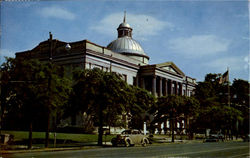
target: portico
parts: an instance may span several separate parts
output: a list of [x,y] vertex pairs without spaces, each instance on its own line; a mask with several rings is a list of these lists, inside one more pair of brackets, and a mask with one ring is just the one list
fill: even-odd
[[139,71],[140,82],[139,86],[149,91],[154,95],[157,97],[159,97],[173,94],[182,96],[183,95],[187,95],[185,88],[191,85],[186,85],[186,81],[188,77],[172,62],[165,62],[167,63],[153,65],[149,65],[141,66],[140,70]]

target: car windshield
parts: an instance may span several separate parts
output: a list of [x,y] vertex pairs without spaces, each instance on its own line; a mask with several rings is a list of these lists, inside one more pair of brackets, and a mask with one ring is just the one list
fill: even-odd
[[140,134],[140,131],[136,130],[126,130],[121,133],[123,134]]
[[138,131],[132,131],[132,134],[140,134],[140,132]]
[[121,133],[123,134],[131,134],[131,131],[130,130],[126,130]]

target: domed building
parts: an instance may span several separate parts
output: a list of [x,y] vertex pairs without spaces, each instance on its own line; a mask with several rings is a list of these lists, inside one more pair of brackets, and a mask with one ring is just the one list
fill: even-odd
[[126,16],[124,16],[123,24],[122,22],[117,29],[118,33],[118,38],[110,43],[111,44],[108,44],[107,48],[115,52],[120,53],[122,54],[140,61],[145,64],[148,64],[149,58],[146,54],[141,46],[137,41],[132,38],[132,30],[133,30],[127,22],[126,24]]
[[[125,14],[123,21],[117,29],[118,33],[118,38],[108,44],[107,47],[101,46],[87,40],[72,42],[63,42],[53,38],[51,33],[48,40],[42,42],[33,49],[22,52],[16,52],[16,58],[21,58],[26,59],[35,58],[43,61],[47,61],[51,59],[54,63],[72,68],[77,67],[84,69],[89,69],[98,68],[104,71],[110,71],[118,73],[122,75],[122,77],[128,84],[138,86],[147,90],[157,97],[164,96],[172,94],[179,95],[192,96],[196,83],[196,79],[186,76],[172,61],[158,64],[149,65],[149,58],[140,44],[136,40],[132,38],[132,28],[126,21],[126,16]],[[184,129],[188,126],[186,118],[181,119],[176,122],[178,128]],[[157,124],[163,128],[170,129],[170,122],[166,122]],[[81,123],[76,121],[75,124],[79,124]]]

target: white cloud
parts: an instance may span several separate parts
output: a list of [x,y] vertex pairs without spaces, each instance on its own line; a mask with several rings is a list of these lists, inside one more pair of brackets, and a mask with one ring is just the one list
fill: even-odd
[[242,37],[243,40],[248,40],[249,42],[250,38],[250,37]]
[[237,73],[238,71],[242,71],[243,68],[245,64],[246,57],[238,56],[232,56],[230,57],[226,57],[215,59],[213,60],[203,64],[205,66],[211,68],[217,72],[222,72],[226,70],[228,66],[229,68],[233,73]]
[[236,14],[235,17],[240,18],[248,18],[250,16],[247,14]]
[[[126,17],[126,21],[133,29],[133,36],[136,39],[142,40],[146,40],[148,36],[151,36],[159,34],[161,30],[165,29],[165,28],[170,30],[171,31],[173,29],[174,25],[170,23],[165,21],[161,21],[153,17],[148,15],[138,14],[127,14]],[[122,13],[117,13],[111,14],[105,17],[98,23],[91,27],[91,29],[107,35],[112,35],[116,34],[116,30],[120,23],[122,23],[124,14],[121,12]]]
[[230,41],[226,39],[220,38],[215,35],[194,35],[190,37],[182,37],[170,40],[168,44],[169,48],[176,52],[177,53],[179,53],[188,57],[200,57],[208,55],[213,55],[218,53],[225,52],[227,51],[230,44]]
[[52,7],[45,7],[39,10],[38,12],[42,17],[51,18],[56,18],[68,20],[74,20],[76,16],[71,12],[65,9],[55,6],[50,6]]

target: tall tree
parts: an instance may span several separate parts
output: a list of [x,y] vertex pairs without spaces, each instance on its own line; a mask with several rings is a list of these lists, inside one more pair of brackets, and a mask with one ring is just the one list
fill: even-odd
[[183,109],[182,109],[184,106],[184,100],[182,96],[172,95],[168,95],[170,96],[165,96],[158,98],[157,104],[156,107],[156,120],[158,119],[160,122],[165,121],[168,119],[172,120],[171,121],[172,140],[173,143],[174,141],[174,132],[175,128],[174,126],[174,122],[182,113],[183,115]]
[[119,115],[122,115],[125,110],[125,107],[129,100],[125,97],[124,93],[126,93],[128,86],[125,81],[121,80],[121,76],[115,73],[109,72],[105,72],[96,68],[91,70],[86,70],[75,73],[74,76],[76,83],[73,88],[74,90],[75,102],[74,100],[75,106],[75,111],[79,111],[86,112],[87,114],[92,116],[98,127],[98,145],[102,145],[103,128],[104,124],[109,124],[114,123],[109,121],[116,121],[112,119]]
[[240,134],[244,135],[248,134],[249,130],[249,110],[250,112],[249,103],[250,92],[249,89],[250,85],[249,82],[241,79],[234,79],[231,89],[231,98],[232,106],[242,112],[243,118],[242,122],[238,122],[237,121],[236,132],[240,132]]
[[11,76],[12,76],[15,65],[14,59],[12,58],[7,58],[6,56],[6,62],[4,62],[1,66],[0,71],[0,75],[1,83],[0,81],[1,87],[0,104],[1,105],[0,108],[0,133],[3,126],[3,122],[5,115],[5,114],[10,106],[11,102],[10,101],[11,99],[9,98],[14,97],[14,95],[13,86],[11,80]]
[[131,116],[130,125],[131,128],[140,129],[144,128],[143,127],[143,124],[146,120],[147,124],[150,124],[153,119],[151,118],[153,117],[150,111],[151,108],[155,106],[155,97],[146,90],[135,86],[130,86],[131,91],[129,91],[127,92],[131,95],[126,98],[131,100],[130,101],[128,105],[126,110],[130,115]]
[[181,108],[180,106],[181,110],[182,108],[182,113],[183,113],[185,118],[187,119],[185,120],[189,120],[187,131],[189,134],[190,138],[192,138],[193,134],[195,128],[194,125],[199,115],[200,105],[199,101],[195,98],[192,95],[191,97],[183,96],[184,101],[184,105],[183,103]]
[[[59,71],[56,65],[53,70],[49,68],[48,64],[37,60],[29,60],[15,59],[13,63],[14,63],[13,69],[10,71],[12,72],[10,76],[9,81],[13,85],[11,90],[14,96],[8,99],[11,104],[8,114],[11,114],[17,111],[21,116],[29,125],[29,142],[28,147],[31,148],[32,146],[32,130],[34,121],[38,119],[40,124],[43,124],[44,116],[47,116],[49,110],[53,114],[58,113],[62,106],[62,105],[66,104],[70,90],[70,84],[69,80],[62,75],[63,73]],[[48,86],[48,74],[54,77],[51,83],[51,89],[49,93]],[[52,104],[48,104],[49,101]],[[12,110],[15,109],[15,111]]]
[[229,86],[228,82],[224,84],[220,84],[219,79],[220,81],[221,75],[222,74],[207,74],[205,78],[204,82],[199,82],[195,90],[195,98],[199,101],[201,106],[198,119],[197,118],[196,125],[197,129],[200,128],[204,129],[208,128],[214,130],[222,130],[227,131],[231,130],[232,125],[237,119],[241,119],[241,112],[236,109],[229,104],[229,99],[231,95],[228,90]]

